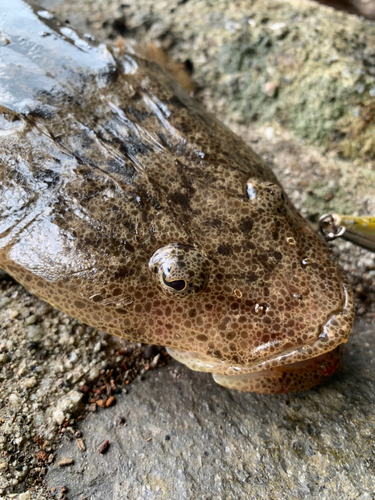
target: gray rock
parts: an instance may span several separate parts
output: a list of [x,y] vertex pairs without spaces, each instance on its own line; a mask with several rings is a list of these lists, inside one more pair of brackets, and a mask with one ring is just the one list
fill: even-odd
[[[375,339],[372,326],[357,320],[355,330],[347,347],[342,372],[324,385],[303,393],[273,396],[264,396],[227,390],[213,383],[210,375],[193,372],[174,362],[147,375],[132,385],[129,394],[119,396],[117,405],[91,415],[80,427],[87,451],[81,452],[75,442],[67,440],[57,456],[74,458],[74,465],[63,469],[53,465],[46,476],[48,486],[59,490],[62,485],[68,486],[67,499],[158,499],[169,500],[202,499],[208,500],[277,499],[338,499],[371,498],[375,489],[374,444],[372,436],[375,426],[374,361]],[[102,455],[97,452],[104,440],[109,440],[108,451]],[[125,427],[119,416],[126,421]]]

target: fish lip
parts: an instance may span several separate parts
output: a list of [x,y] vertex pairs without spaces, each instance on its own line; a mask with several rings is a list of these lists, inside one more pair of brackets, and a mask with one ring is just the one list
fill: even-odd
[[231,389],[236,389],[241,391],[261,393],[262,394],[276,394],[292,392],[298,392],[309,389],[325,381],[340,369],[342,354],[342,344],[333,350],[309,359],[303,361],[280,366],[275,369],[253,372],[237,375],[233,375],[213,374],[213,378],[216,383]]

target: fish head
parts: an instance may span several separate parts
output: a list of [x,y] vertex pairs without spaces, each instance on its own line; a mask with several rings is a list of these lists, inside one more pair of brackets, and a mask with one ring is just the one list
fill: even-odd
[[157,325],[155,334],[161,336],[171,355],[193,369],[212,372],[217,382],[232,388],[262,392],[282,392],[305,389],[323,381],[340,367],[341,344],[346,342],[352,328],[353,318],[353,299],[349,283],[335,256],[328,246],[295,209],[278,183],[251,179],[246,183],[246,195],[243,200],[228,197],[208,200],[210,211],[220,216],[220,226],[215,236],[203,230],[195,246],[174,241],[156,250],[148,265],[160,297],[168,297],[168,304],[157,317],[150,311]]

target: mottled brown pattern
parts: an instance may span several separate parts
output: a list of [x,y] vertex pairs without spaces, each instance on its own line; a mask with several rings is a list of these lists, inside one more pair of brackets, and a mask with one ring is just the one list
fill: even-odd
[[[60,309],[86,323],[120,337],[168,346],[172,355],[194,369],[216,372],[215,381],[233,388],[261,392],[281,392],[304,389],[322,381],[339,367],[338,346],[347,340],[353,322],[353,303],[350,287],[333,254],[291,205],[271,170],[251,149],[192,100],[180,86],[156,65],[130,54],[113,53],[104,46],[93,47],[63,27],[37,17],[27,6],[6,0],[0,30],[9,42],[0,48],[0,265],[28,289]],[[11,62],[23,59],[19,78],[16,82]],[[51,32],[57,30],[57,36],[41,36],[42,31]]]

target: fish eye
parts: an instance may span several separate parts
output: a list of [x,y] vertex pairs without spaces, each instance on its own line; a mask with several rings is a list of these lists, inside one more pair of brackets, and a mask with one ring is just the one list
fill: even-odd
[[269,182],[265,183],[260,182],[255,179],[249,179],[246,184],[246,195],[249,200],[254,203],[261,203],[264,197],[270,196],[277,199],[278,198],[285,202],[286,198],[285,194],[282,188],[277,184]]
[[207,286],[209,279],[209,262],[195,247],[185,244],[173,243],[159,249],[154,253],[149,262],[149,268],[157,282],[161,287],[164,293],[178,297],[185,298],[198,295],[204,292]]

